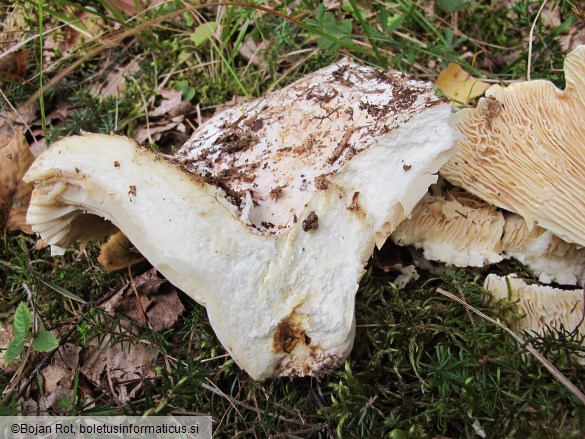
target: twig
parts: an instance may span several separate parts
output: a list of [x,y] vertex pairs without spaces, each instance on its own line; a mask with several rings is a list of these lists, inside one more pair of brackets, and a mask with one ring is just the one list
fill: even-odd
[[543,0],[543,1],[532,24],[529,34],[528,60],[527,61],[527,80],[531,80],[531,67],[532,49],[532,45],[534,30],[537,22],[542,12],[542,11],[548,0]]
[[540,353],[533,347],[531,343],[525,340],[504,325],[483,313],[467,303],[462,299],[447,291],[439,288],[435,291],[453,300],[458,302],[478,315],[488,321],[494,324],[505,331],[515,339],[519,345],[523,346],[559,381],[585,406],[585,394],[578,388],[561,372]]
[[265,413],[270,416],[275,417],[283,421],[290,423],[299,423],[299,421],[292,419],[287,418],[281,415],[263,410],[240,401],[225,393],[220,389],[208,378],[205,379],[211,384],[204,383],[200,384],[203,388],[227,400],[241,417],[243,415],[237,410],[236,405],[238,405],[244,408],[253,412],[263,414]]

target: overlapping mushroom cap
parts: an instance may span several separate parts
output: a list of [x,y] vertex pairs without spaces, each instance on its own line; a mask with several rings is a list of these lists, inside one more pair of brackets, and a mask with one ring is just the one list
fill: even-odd
[[503,260],[501,241],[505,222],[503,214],[494,207],[464,192],[453,192],[446,195],[433,195],[427,194],[417,205],[413,211],[410,218],[403,221],[391,235],[391,239],[398,245],[413,245],[417,248],[422,248],[427,259],[463,267],[471,266],[480,267]]
[[565,59],[566,88],[563,92],[548,81],[536,80],[513,84],[507,87],[491,86],[476,108],[463,110],[459,114],[458,129],[463,135],[458,144],[458,153],[441,170],[441,176],[492,204],[523,216],[530,229],[536,223],[569,242],[585,245],[585,147],[585,46],[580,46]]

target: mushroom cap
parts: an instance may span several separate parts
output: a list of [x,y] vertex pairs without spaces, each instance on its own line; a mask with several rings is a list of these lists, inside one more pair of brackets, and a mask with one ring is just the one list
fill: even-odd
[[585,285],[585,248],[562,240],[551,232],[540,227],[534,227],[531,231],[523,218],[515,214],[506,214],[505,219],[504,235],[501,244],[502,251],[509,257],[513,257],[530,268],[534,274],[538,276],[540,282],[545,283],[555,282],[566,285]]
[[[173,158],[176,163],[210,183],[223,188],[241,212],[242,218],[258,231],[279,235],[292,226],[295,217],[299,218],[307,203],[315,193],[327,188],[336,174],[349,161],[419,114],[438,106],[446,107],[446,101],[436,96],[430,84],[407,76],[399,72],[385,72],[344,59],[334,64],[308,75],[280,91],[230,108],[203,124]],[[380,204],[384,197],[360,193],[360,205],[376,205],[382,212],[391,206]],[[420,124],[420,130],[412,140],[420,145],[431,142],[437,134]],[[401,160],[400,174],[406,176],[411,168],[410,157],[401,152],[398,144],[392,156]],[[404,207],[409,212],[419,198],[415,198]],[[436,178],[431,176],[420,185],[426,187]],[[415,154],[425,154],[424,149],[414,148]],[[412,155],[413,162],[424,158]]]
[[536,80],[513,84],[507,87],[491,86],[475,108],[463,110],[458,113],[458,130],[464,135],[458,142],[458,152],[441,170],[441,175],[454,184],[464,188],[480,198],[523,217],[530,228],[536,224],[551,231],[566,241],[585,246],[585,151],[585,46],[580,46],[565,58],[566,89],[561,91],[548,81]]
[[431,84],[409,81],[406,77],[344,62],[318,71],[284,89],[217,115],[199,128],[176,157],[169,159],[122,137],[91,134],[63,139],[44,152],[26,174],[26,179],[36,183],[27,220],[47,245],[64,247],[81,238],[96,237],[114,224],[133,244],[169,281],[206,307],[211,325],[222,344],[242,368],[257,380],[276,376],[323,375],[342,363],[352,348],[355,330],[354,303],[359,281],[375,244],[381,245],[437,178],[438,169],[451,157],[454,137],[450,104],[436,98]]
[[[485,278],[484,287],[497,299],[509,299],[514,301],[518,300],[517,310],[525,316],[513,324],[514,330],[524,330],[544,333],[547,325],[558,329],[563,325],[570,332],[578,326],[580,334],[585,334],[585,321],[584,317],[583,289],[564,290],[548,286],[530,285],[516,275],[502,276],[491,274]],[[508,281],[512,290],[508,291]]]
[[450,192],[446,196],[426,194],[414,209],[410,217],[401,223],[391,235],[391,239],[398,245],[413,245],[417,248],[422,248],[425,258],[461,267],[473,266],[482,267],[487,264],[498,262],[503,259],[500,246],[505,223],[502,213],[495,207],[484,202],[465,192]]

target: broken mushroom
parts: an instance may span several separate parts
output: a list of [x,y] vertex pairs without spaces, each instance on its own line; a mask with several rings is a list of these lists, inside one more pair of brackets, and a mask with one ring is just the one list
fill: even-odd
[[282,90],[224,111],[201,126],[186,145],[171,159],[139,146],[128,138],[93,134],[66,138],[53,145],[33,165],[25,179],[36,183],[27,221],[48,246],[65,247],[76,241],[106,234],[114,224],[167,279],[205,307],[218,338],[237,363],[255,379],[292,375],[321,375],[338,366],[350,352],[354,336],[354,301],[359,281],[375,245],[380,246],[436,180],[439,168],[452,156],[453,130],[449,123],[451,106],[435,96],[432,86],[397,73],[389,73],[343,61],[305,77]]
[[412,245],[416,248],[423,249],[423,254],[426,259],[462,267],[472,266],[477,267],[482,267],[487,264],[498,262],[503,259],[500,246],[505,221],[503,215],[494,207],[465,192],[452,192],[444,196],[427,194],[415,207],[410,218],[403,221],[391,235],[391,239],[398,245]]
[[531,231],[523,218],[514,214],[507,214],[502,241],[502,249],[508,257],[512,257],[529,267],[542,283],[547,283],[555,282],[559,284],[584,286],[585,281],[585,248],[564,241],[549,231],[539,227],[534,227]]
[[410,245],[423,250],[423,255],[426,259],[460,267],[481,267],[512,257],[526,265],[539,277],[539,281],[545,283],[553,282],[569,285],[583,285],[585,281],[585,248],[564,241],[549,231],[537,226],[530,230],[523,218],[515,214],[503,213],[494,206],[463,191],[453,191],[445,195],[426,195],[414,209],[410,217],[402,222],[392,234],[391,239],[398,245]]
[[585,225],[583,213],[585,209],[585,148],[585,46],[581,46],[567,56],[565,63],[566,88],[562,92],[549,81],[536,80],[513,84],[507,87],[491,86],[476,108],[461,110],[458,119],[458,130],[464,135],[458,142],[457,154],[441,170],[441,175],[454,184],[464,188],[480,198],[523,217],[530,229],[536,224],[552,232],[566,241],[585,246]]

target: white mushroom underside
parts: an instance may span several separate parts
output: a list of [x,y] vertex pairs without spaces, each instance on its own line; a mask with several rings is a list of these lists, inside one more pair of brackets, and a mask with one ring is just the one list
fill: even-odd
[[[339,364],[349,354],[354,338],[354,301],[359,281],[376,242],[380,246],[436,179],[437,171],[450,156],[454,132],[449,125],[450,107],[435,100],[432,87],[417,83],[416,96],[400,113],[372,116],[372,124],[380,129],[350,140],[355,151],[348,155],[347,142],[342,144],[344,152],[327,167],[319,156],[305,176],[318,172],[317,162],[329,173],[326,187],[299,186],[302,160],[293,164],[281,153],[281,169],[289,169],[286,197],[267,204],[266,194],[273,190],[267,182],[275,167],[256,177],[256,193],[236,200],[238,188],[229,178],[219,183],[229,193],[191,173],[198,168],[195,161],[184,161],[185,153],[170,161],[121,137],[94,135],[67,138],[54,145],[35,162],[25,178],[37,182],[27,219],[48,245],[64,246],[95,233],[83,227],[83,221],[91,217],[96,227],[107,227],[100,217],[114,224],[166,278],[207,308],[210,321],[220,341],[241,367],[257,380],[280,375],[321,375]],[[245,198],[258,202],[261,217],[274,210],[283,222],[278,229],[247,224]],[[321,113],[322,100],[314,101],[301,102],[307,118]],[[393,89],[392,80],[380,80],[366,97]],[[295,119],[288,128],[289,136],[305,139],[307,134]],[[284,99],[280,91],[263,100],[280,105]],[[217,121],[209,121],[195,135],[217,126]],[[425,95],[426,107],[417,107],[418,94]],[[241,117],[232,110],[229,114],[232,125]],[[293,201],[283,209],[275,208],[288,198]],[[260,140],[273,134],[264,133],[254,145],[262,145]],[[351,77],[377,73],[371,69]],[[238,149],[226,162],[241,156]],[[330,89],[342,87],[337,83],[330,83]],[[298,221],[290,219],[291,208]],[[322,83],[326,85],[330,69]],[[334,151],[342,141],[339,136]]]
[[547,326],[558,329],[562,326],[569,332],[578,327],[580,333],[585,334],[585,324],[583,302],[583,289],[569,290],[563,290],[547,286],[535,285],[529,285],[515,275],[507,276],[510,287],[510,292],[505,277],[491,274],[485,278],[484,287],[497,299],[505,299],[518,300],[517,309],[524,317],[514,323],[514,330],[522,330],[533,331],[543,334]]
[[423,254],[426,259],[460,267],[474,266],[481,267],[512,257],[525,264],[538,276],[541,282],[548,283],[554,282],[569,285],[583,285],[585,281],[585,249],[577,245],[568,243],[543,228],[535,227],[530,230],[523,218],[515,214],[505,214],[486,202],[482,201],[467,193],[457,191],[444,195],[427,195],[417,204],[410,217],[401,223],[391,236],[392,240],[399,245],[410,245],[423,250]]

